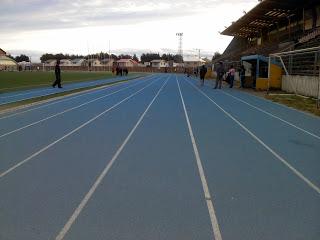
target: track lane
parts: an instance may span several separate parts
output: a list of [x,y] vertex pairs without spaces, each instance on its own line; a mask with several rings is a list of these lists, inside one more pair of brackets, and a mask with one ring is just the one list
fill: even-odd
[[138,128],[119,156],[117,161],[111,170],[105,178],[64,239],[68,240],[75,239],[136,239],[144,240],[155,239],[213,239],[209,215],[203,195],[202,188],[183,111],[175,78],[174,76],[169,79],[168,84],[148,112]]
[[[223,94],[220,90],[213,91],[212,89],[205,87],[200,89],[207,94],[223,108],[238,120],[269,147],[281,157],[283,158],[296,169],[300,172],[310,181],[318,187],[318,192],[320,193],[320,146],[320,141],[316,138],[297,129],[285,123],[254,109],[247,105],[240,103],[235,99]],[[318,125],[320,126],[320,119]]]
[[[204,164],[204,168],[207,174],[210,191],[215,195],[215,206],[223,239],[318,239],[320,235],[320,217],[319,195],[298,178],[262,146],[258,143],[232,120],[189,84],[181,79],[182,90],[185,95],[187,109],[189,113],[191,123],[194,127],[195,137],[199,144],[199,149]],[[212,92],[218,96],[218,92]]]
[[159,80],[140,94],[136,95],[132,100],[126,102],[115,109],[109,114],[102,116],[91,124],[55,145],[55,147],[51,148],[39,155],[32,161],[20,168],[13,174],[8,175],[0,181],[0,192],[5,192],[0,201],[0,207],[2,216],[0,219],[0,236],[4,238],[21,239],[52,239],[59,230],[94,181],[96,177],[108,160],[119,146],[149,102],[160,87],[160,85],[163,80]]
[[2,160],[0,163],[0,176],[2,177],[7,174],[7,171],[11,171],[11,168],[16,168],[22,162],[28,161],[36,155],[50,147],[58,141],[81,129],[83,124],[87,125],[102,112],[108,109],[113,110],[112,108],[117,105],[125,99],[130,100],[130,96],[134,97],[134,94],[138,94],[146,88],[150,86],[159,79],[152,80],[154,81],[144,83],[142,86],[136,86],[111,97],[111,98],[95,102],[92,106],[88,106],[65,114],[55,119],[51,119],[39,125],[28,128],[19,133],[10,135],[0,139],[0,148],[2,155]]

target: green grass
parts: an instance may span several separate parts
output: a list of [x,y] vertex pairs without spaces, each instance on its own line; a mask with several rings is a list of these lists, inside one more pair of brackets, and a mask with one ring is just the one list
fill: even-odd
[[[54,72],[41,72],[43,71],[35,72],[37,71],[31,72],[6,72],[2,71],[4,72],[0,72],[0,93],[14,91],[29,89],[46,86],[50,86],[55,78]],[[90,80],[95,80],[114,77],[110,72],[62,72],[61,74],[62,80],[62,84],[66,83],[87,81]]]
[[136,75],[133,75],[129,78],[124,80],[114,81],[116,82],[102,84],[95,86],[86,87],[69,91],[58,93],[46,96],[43,96],[35,98],[29,99],[11,103],[5,104],[0,106],[0,112],[6,110],[11,109],[22,106],[22,107],[27,105],[40,102],[54,98],[65,96],[76,93],[80,93],[84,91],[93,89],[104,86],[110,85],[117,84],[139,78],[139,75],[135,74]]
[[316,104],[316,99],[312,98],[299,96],[293,95],[266,95],[266,98],[271,100],[275,102],[281,103],[293,108],[307,112],[320,116],[320,109],[317,109]]

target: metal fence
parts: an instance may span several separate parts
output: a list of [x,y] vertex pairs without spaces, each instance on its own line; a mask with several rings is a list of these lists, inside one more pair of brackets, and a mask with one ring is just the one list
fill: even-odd
[[317,107],[320,107],[320,46],[316,47],[285,52],[276,53],[270,55],[270,59],[269,61],[277,64],[282,67],[285,75],[282,78],[282,90],[292,93],[301,95],[306,96],[317,98]]

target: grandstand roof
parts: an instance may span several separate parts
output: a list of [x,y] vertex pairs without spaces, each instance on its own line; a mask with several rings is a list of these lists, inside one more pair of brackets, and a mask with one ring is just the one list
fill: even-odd
[[263,0],[255,7],[243,16],[222,32],[223,35],[243,37],[250,37],[255,36],[259,33],[264,29],[275,29],[277,23],[287,23],[289,18],[296,16],[298,12],[297,9],[301,9],[301,7],[311,4],[316,3],[318,0],[292,0],[288,1],[272,0]]

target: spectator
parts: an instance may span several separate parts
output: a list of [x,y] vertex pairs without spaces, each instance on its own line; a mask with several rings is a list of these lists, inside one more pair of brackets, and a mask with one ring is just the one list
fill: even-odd
[[58,85],[58,88],[62,88],[61,83],[61,73],[60,64],[60,60],[57,60],[56,62],[55,71],[55,75],[56,79],[52,86],[52,87],[56,87],[54,86]]
[[233,86],[235,74],[235,70],[233,66],[232,64],[228,72],[229,76],[229,82],[230,86],[228,87],[232,88]]
[[204,81],[206,73],[207,73],[207,69],[205,65],[202,65],[200,69],[200,85],[203,86],[204,85]]
[[222,81],[223,77],[225,73],[224,67],[222,62],[219,62],[219,64],[216,70],[217,77],[216,78],[216,83],[214,89],[218,89],[217,88],[221,89]]

